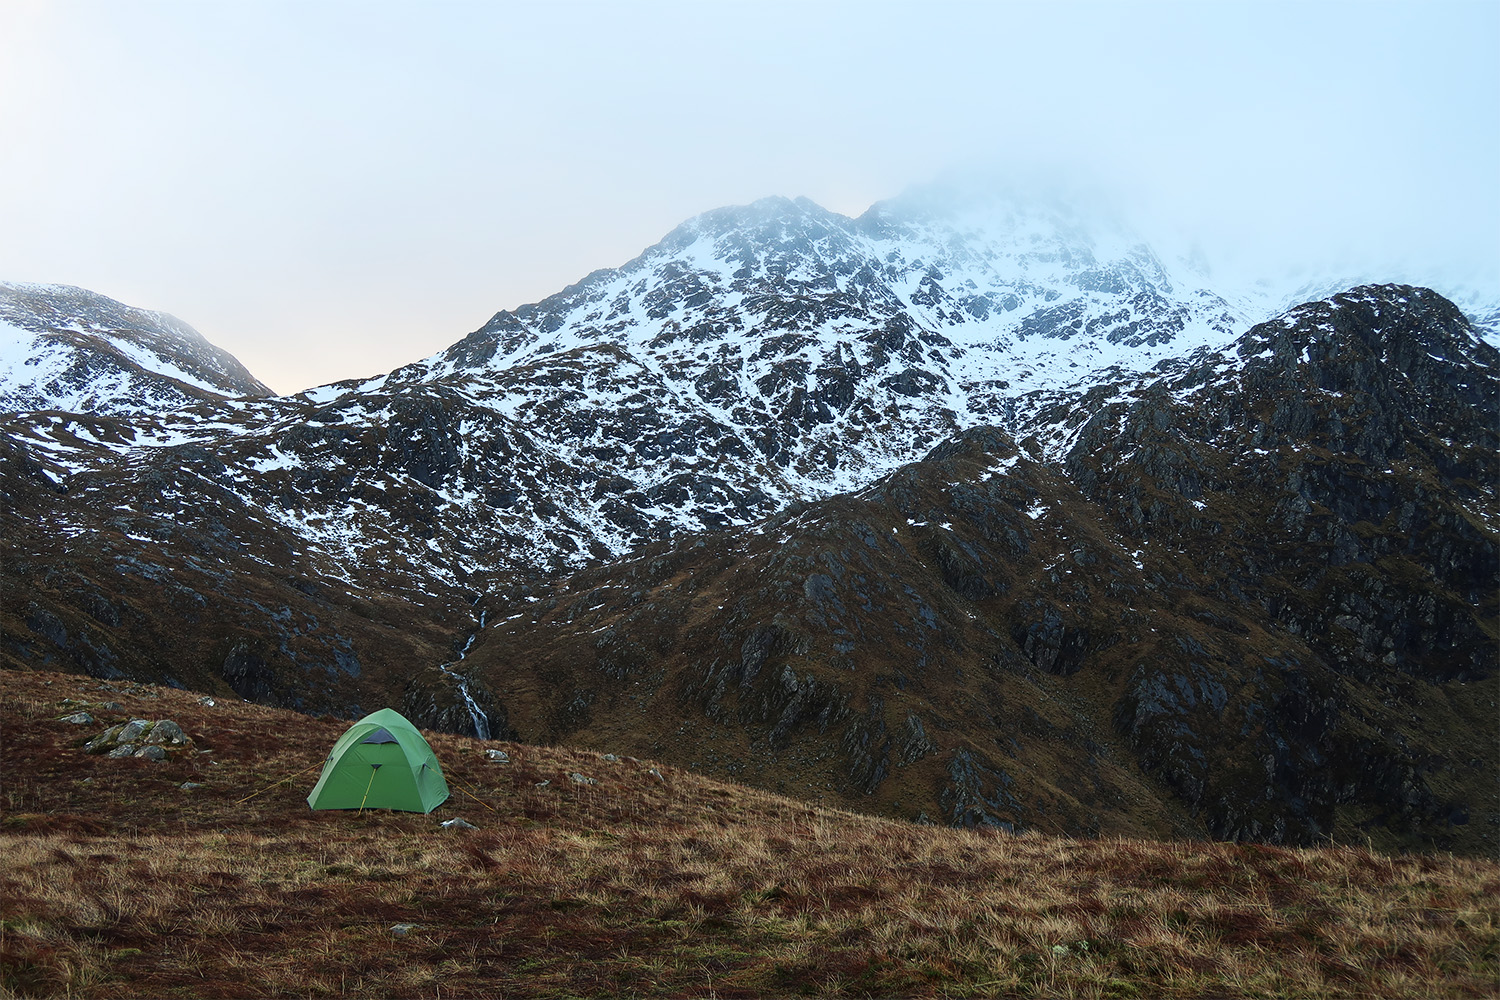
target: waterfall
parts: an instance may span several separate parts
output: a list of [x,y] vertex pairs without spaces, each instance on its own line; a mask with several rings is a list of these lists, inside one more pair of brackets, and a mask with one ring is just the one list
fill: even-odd
[[476,737],[487,741],[491,738],[488,716],[480,709],[469,689],[467,678],[449,669],[453,665],[463,661],[474,643],[479,631],[484,628],[486,612],[481,609],[477,629],[469,635],[456,660],[439,666],[440,671],[457,681],[457,687],[467,706],[474,726]]
[[450,664],[443,664],[438,667],[443,673],[453,678],[457,683],[457,687],[467,706],[474,726],[476,737],[485,740],[491,739],[488,716],[480,709],[470,692],[467,679],[462,675],[449,669]]

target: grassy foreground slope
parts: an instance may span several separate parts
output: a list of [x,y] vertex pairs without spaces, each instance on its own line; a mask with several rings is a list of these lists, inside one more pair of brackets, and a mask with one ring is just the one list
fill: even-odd
[[[434,815],[310,812],[303,800],[343,723],[244,703],[204,705],[190,692],[59,674],[0,671],[4,819],[0,823],[0,996],[758,996],[762,995],[1493,996],[1500,973],[1500,864],[1441,856],[1385,856],[1358,848],[1289,849],[1237,844],[1065,839],[928,828],[821,808],[634,759],[429,734],[454,794]],[[162,763],[85,756],[79,745],[110,723],[133,717],[177,720],[194,742]],[[88,727],[57,721],[81,702],[99,719]],[[439,822],[457,815],[479,829],[443,829]],[[507,749],[511,763],[487,762],[490,747]]]

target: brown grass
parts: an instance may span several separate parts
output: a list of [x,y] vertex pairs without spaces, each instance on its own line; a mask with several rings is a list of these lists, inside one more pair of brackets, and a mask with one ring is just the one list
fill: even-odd
[[[1500,971],[1500,865],[1435,856],[1389,857],[1358,848],[1303,850],[1224,844],[1020,837],[919,827],[834,811],[664,768],[658,781],[647,762],[504,743],[514,763],[487,764],[478,741],[431,735],[455,795],[433,815],[310,812],[303,801],[316,772],[277,785],[276,779],[320,760],[344,724],[243,704],[204,707],[189,693],[59,675],[0,672],[0,726],[5,738],[0,839],[0,996],[753,996],[798,994],[871,996],[1494,996]],[[176,718],[196,743],[163,764],[83,756],[75,747],[116,717]],[[55,721],[68,698],[123,704],[84,729]],[[457,814],[481,829],[445,832],[436,823]],[[572,770],[598,778],[592,787],[572,784]]]

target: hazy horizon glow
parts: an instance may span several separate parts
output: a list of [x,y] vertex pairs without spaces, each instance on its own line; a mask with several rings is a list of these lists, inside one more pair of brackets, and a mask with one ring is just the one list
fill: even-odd
[[1070,177],[1103,189],[1137,221],[1205,248],[1216,263],[1245,274],[1404,265],[1500,283],[1500,4],[1488,2],[1364,3],[823,3],[459,4],[295,2],[9,2],[0,14],[0,279],[74,284],[183,318],[279,392],[379,373],[445,348],[501,310],[542,298],[596,269],[620,265],[694,214],[771,195],[803,196],[846,215],[955,170]]

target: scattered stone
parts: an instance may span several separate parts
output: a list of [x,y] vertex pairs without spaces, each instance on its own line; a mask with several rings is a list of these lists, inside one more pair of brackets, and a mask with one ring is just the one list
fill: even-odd
[[573,783],[581,785],[595,785],[599,782],[595,779],[576,772],[572,772],[569,776]]
[[600,756],[602,760],[608,762],[617,762],[620,758],[611,753],[607,753]]
[[478,829],[478,827],[469,823],[459,816],[442,822],[439,825],[446,829],[454,829],[467,830]]
[[167,759],[167,753],[165,749],[158,745],[147,745],[134,753],[133,756],[159,762]]
[[665,783],[664,775],[656,768],[650,768],[647,773],[654,777],[660,782]]
[[87,712],[77,712],[75,713],[61,717],[59,721],[72,724],[81,725],[87,725],[95,723],[95,718]]
[[419,929],[421,925],[413,923],[396,923],[389,929],[394,936],[401,937],[406,936],[414,930]]
[[541,781],[536,783],[535,787],[540,789],[549,787],[551,783],[549,779],[545,779]]
[[[154,723],[143,719],[133,719],[128,722],[112,726],[83,746],[84,752],[91,754],[105,753],[111,758],[131,755],[117,752],[121,747],[130,746],[133,754],[135,744],[142,743],[153,745],[164,744],[180,747],[192,742],[173,720],[160,720]],[[151,759],[165,759],[152,754]]]
[[101,705],[101,710],[118,712],[120,711],[124,711],[124,706],[118,702],[110,701],[111,702],[106,702]]
[[486,751],[486,756],[489,761],[501,763],[510,763],[510,758],[505,750],[491,749]]
[[137,748],[134,744],[124,744],[115,748],[106,754],[106,757],[115,759],[133,756]]
[[180,785],[179,788],[183,790],[192,790],[206,787],[201,783],[189,781]]
[[199,704],[209,707],[213,707],[216,705],[216,701],[212,697],[204,696],[199,699]]

